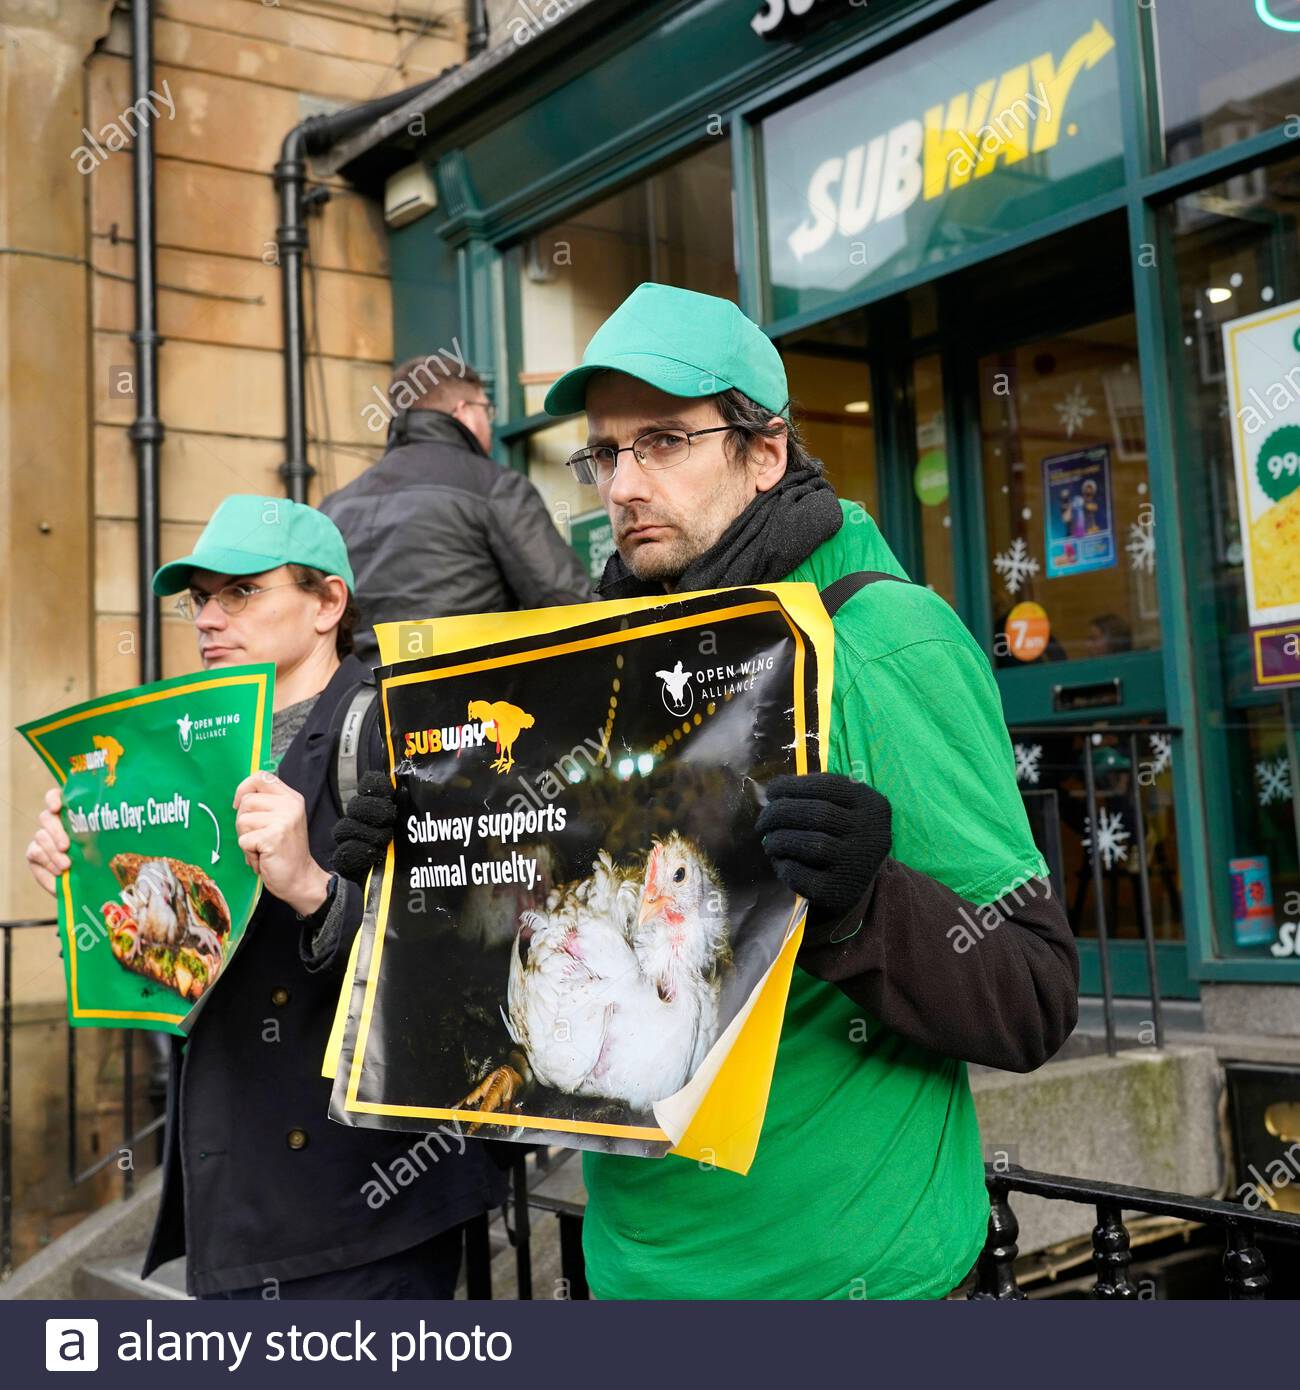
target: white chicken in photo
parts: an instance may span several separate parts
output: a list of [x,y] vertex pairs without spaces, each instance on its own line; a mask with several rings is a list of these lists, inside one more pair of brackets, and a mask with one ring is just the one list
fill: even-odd
[[524,912],[511,959],[504,1021],[513,1041],[527,1054],[534,1076],[545,1085],[570,1093],[580,1093],[602,1063],[615,1010],[644,1008],[655,991],[642,977],[628,937],[639,899],[639,885],[602,851],[589,878],[551,894],[544,910]]
[[[727,930],[727,897],[716,871],[695,844],[675,832],[654,846],[647,861],[632,943],[642,975],[653,985],[661,1006],[656,1016],[654,1056],[645,1059],[653,1074],[645,1079],[658,1093],[652,1099],[662,1099],[685,1084],[718,1036],[718,1007],[722,968],[732,960]],[[660,1089],[661,1080],[676,1079],[667,1089]]]
[[651,850],[639,874],[621,868],[602,850],[588,879],[552,891],[544,909],[523,914],[512,952],[504,1020],[517,1049],[511,1064],[493,1069],[460,1105],[487,1112],[509,1107],[530,1079],[568,1094],[621,1102],[640,1111],[683,1087],[717,1037],[720,970],[730,959],[725,891],[703,852],[675,831]]

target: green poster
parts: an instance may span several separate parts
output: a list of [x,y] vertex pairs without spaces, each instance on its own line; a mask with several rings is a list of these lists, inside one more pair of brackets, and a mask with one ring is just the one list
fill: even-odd
[[70,1022],[75,1026],[134,1027],[184,1034],[196,1009],[238,946],[259,892],[259,882],[237,846],[233,797],[239,783],[269,759],[274,666],[251,665],[178,678],[98,698],[24,725],[19,730],[60,782],[72,868],[58,880],[57,900]]

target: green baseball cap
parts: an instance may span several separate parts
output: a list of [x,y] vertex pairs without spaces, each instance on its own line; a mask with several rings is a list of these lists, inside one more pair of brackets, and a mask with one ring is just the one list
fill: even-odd
[[161,566],[152,579],[153,592],[161,597],[185,590],[195,568],[235,576],[255,575],[287,564],[305,565],[343,579],[351,593],[356,586],[344,539],[332,520],[316,508],[283,498],[238,494],[225,498],[213,514],[190,555]]
[[693,398],[709,396],[734,387],[774,414],[788,414],[788,385],[783,361],[771,340],[731,300],[648,281],[640,285],[599,328],[587,346],[581,365],[563,374],[547,393],[543,407],[550,415],[567,415],[583,410],[588,379],[597,371],[607,369],[626,373],[674,396]]

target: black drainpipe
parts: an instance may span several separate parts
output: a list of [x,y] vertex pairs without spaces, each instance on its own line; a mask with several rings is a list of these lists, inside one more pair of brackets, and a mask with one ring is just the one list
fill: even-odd
[[293,128],[284,139],[274,174],[280,212],[275,236],[281,272],[285,415],[285,459],[280,469],[290,499],[305,502],[308,482],[314,471],[306,457],[304,326],[302,291],[302,258],[308,247],[304,200],[307,170],[306,155],[314,147],[310,133],[321,117],[311,117]]
[[[143,683],[161,678],[161,634],[159,608],[150,584],[159,563],[159,465],[164,429],[158,410],[158,346],[162,340],[157,330],[156,245],[153,131],[151,121],[140,120],[136,134],[133,172],[134,226],[135,328],[130,337],[135,345],[135,418],[128,434],[135,447],[137,467],[138,571],[140,622],[140,675]],[[148,102],[153,80],[151,0],[131,0],[132,96],[138,112]]]
[[280,204],[276,240],[281,275],[285,416],[285,459],[280,469],[290,499],[305,503],[308,484],[315,471],[307,459],[305,388],[305,332],[302,283],[303,259],[309,247],[306,219],[307,209],[327,201],[330,193],[322,185],[309,190],[307,157],[323,153],[334,144],[408,102],[438,79],[433,79],[409,89],[331,114],[310,116],[287,132],[273,176]]
[[467,0],[467,56],[472,59],[488,48],[489,32],[486,9],[486,0]]

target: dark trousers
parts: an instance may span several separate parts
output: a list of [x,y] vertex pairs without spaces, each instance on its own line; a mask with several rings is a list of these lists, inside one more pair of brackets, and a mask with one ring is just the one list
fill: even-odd
[[266,1281],[264,1285],[218,1292],[204,1297],[220,1300],[312,1300],[329,1299],[352,1300],[437,1300],[454,1298],[463,1252],[464,1226],[458,1226],[405,1251],[361,1265],[292,1280]]

